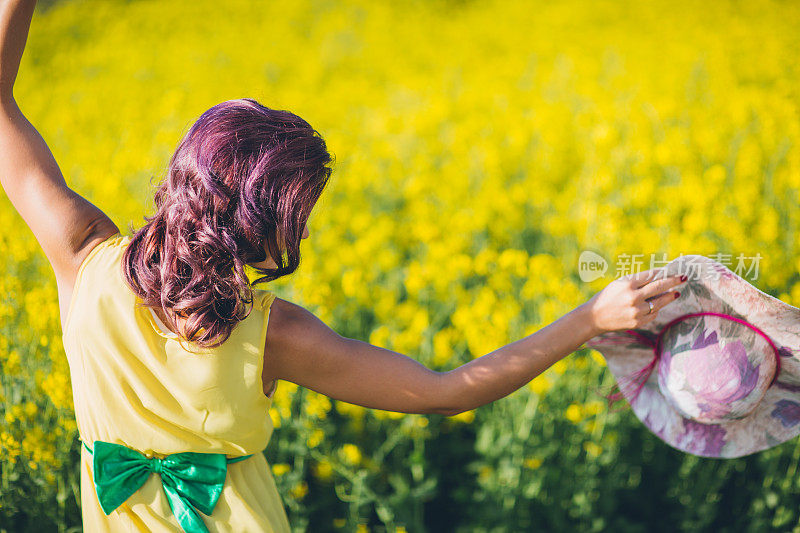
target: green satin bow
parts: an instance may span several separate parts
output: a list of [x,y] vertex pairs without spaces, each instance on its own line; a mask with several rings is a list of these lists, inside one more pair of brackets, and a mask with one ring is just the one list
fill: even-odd
[[148,457],[137,451],[122,445],[101,441],[94,441],[94,451],[84,444],[93,457],[94,484],[102,510],[107,516],[142,486],[153,472],[159,473],[171,509],[185,533],[209,533],[207,528],[193,506],[209,517],[222,491],[227,472],[227,463],[243,460],[254,454],[228,459],[221,453],[180,452],[163,457]]

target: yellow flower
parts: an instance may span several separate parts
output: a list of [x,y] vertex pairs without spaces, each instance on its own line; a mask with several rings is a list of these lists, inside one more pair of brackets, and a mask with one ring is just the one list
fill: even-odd
[[9,354],[4,365],[3,372],[8,376],[13,376],[19,374],[21,370],[19,353],[15,350],[12,350]]
[[313,448],[317,446],[321,442],[324,435],[323,429],[315,428],[307,440],[307,445],[309,448]]
[[342,274],[341,283],[343,292],[346,296],[351,298],[356,297],[363,286],[363,282],[361,278],[361,270],[357,269],[353,269],[347,271]]
[[602,447],[592,442],[588,441],[583,443],[583,446],[585,450],[590,457],[595,457],[599,456],[602,452]]
[[605,407],[606,403],[596,400],[591,400],[584,405],[585,412],[590,415],[596,415],[603,411]]
[[605,359],[603,357],[601,353],[595,350],[590,350],[590,354],[593,360],[598,364],[604,366],[606,365]]
[[38,412],[38,408],[37,406],[34,402],[29,401],[25,403],[24,408],[24,413],[28,416],[26,417],[31,418]]
[[273,427],[277,428],[281,428],[281,417],[276,408],[269,408],[268,413],[272,421]]
[[448,363],[454,354],[452,345],[453,337],[453,329],[446,328],[436,333],[433,338],[433,346],[434,356],[433,361],[436,366],[442,366]]
[[331,408],[331,402],[328,397],[310,390],[306,397],[306,401],[304,407],[305,412],[310,416],[324,419],[327,417],[327,413]]
[[323,459],[314,465],[314,472],[317,478],[323,480],[327,480],[331,478],[333,474],[333,469],[331,463],[327,459]]
[[66,434],[71,434],[77,432],[77,424],[75,418],[61,418],[59,420],[61,427]]
[[344,461],[352,465],[356,465],[360,463],[362,456],[360,449],[354,444],[347,443],[343,445],[340,449],[340,455],[343,457]]
[[538,468],[541,466],[542,462],[539,458],[529,457],[524,460],[524,464],[527,468],[534,469]]
[[552,365],[552,367],[553,371],[559,375],[561,375],[565,373],[567,369],[568,365],[568,364],[563,358]]
[[290,491],[291,496],[296,499],[302,499],[308,492],[308,486],[305,481],[301,481],[301,482],[295,485]]
[[385,347],[391,335],[390,329],[386,326],[379,326],[372,331],[369,338],[369,343],[375,346]]
[[566,410],[565,415],[568,420],[573,423],[578,423],[582,418],[582,412],[581,408],[578,404],[572,403],[574,404],[569,405]]
[[538,395],[541,395],[547,392],[552,387],[552,383],[546,375],[541,374],[528,383],[528,388]]
[[400,419],[406,416],[408,414],[402,412],[392,411],[388,411],[377,409],[373,409],[372,413],[374,417],[380,420],[393,419]]
[[45,377],[42,383],[42,387],[44,391],[48,396],[54,405],[59,408],[73,408],[72,392],[69,377],[66,373],[58,371],[53,371]]
[[0,451],[4,451],[12,462],[15,462],[16,457],[20,456],[21,448],[21,444],[10,434],[6,432],[0,432]]
[[366,409],[362,406],[357,405],[337,400],[335,406],[338,413],[349,416],[355,419],[361,419],[365,415]]
[[275,475],[280,476],[290,471],[290,465],[283,463],[272,464],[272,470]]
[[469,410],[458,414],[451,417],[450,418],[466,423],[470,423],[474,420],[475,416],[474,410]]

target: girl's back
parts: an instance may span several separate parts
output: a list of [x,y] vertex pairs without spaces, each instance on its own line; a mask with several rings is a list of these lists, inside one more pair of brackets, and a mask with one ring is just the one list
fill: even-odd
[[156,457],[182,452],[223,453],[231,458],[254,454],[245,460],[228,463],[224,487],[211,517],[202,516],[210,531],[289,531],[289,524],[269,467],[262,453],[274,431],[268,411],[272,398],[264,395],[262,377],[268,313],[275,294],[255,288],[253,308],[249,316],[237,324],[227,341],[215,349],[199,349],[159,326],[149,308],[136,306],[140,302],[122,278],[120,260],[130,237],[116,234],[97,245],[80,266],[62,338],[70,367],[77,424],[82,439],[81,474],[81,495],[85,530],[94,532],[113,531],[181,531],[158,476],[150,475],[144,485],[107,516],[101,508],[94,484],[91,452],[95,440],[117,443]]

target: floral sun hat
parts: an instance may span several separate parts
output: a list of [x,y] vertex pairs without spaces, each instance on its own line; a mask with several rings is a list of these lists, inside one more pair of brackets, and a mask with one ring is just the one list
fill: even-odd
[[689,278],[681,288],[678,299],[658,312],[658,317],[640,329],[609,332],[593,338],[586,344],[602,354],[620,389],[615,399],[626,398],[638,418],[658,437],[676,449],[702,457],[731,458],[748,455],[780,444],[800,434],[800,310],[761,291],[720,263],[700,255],[686,255],[673,260],[663,268],[663,277],[684,274]]

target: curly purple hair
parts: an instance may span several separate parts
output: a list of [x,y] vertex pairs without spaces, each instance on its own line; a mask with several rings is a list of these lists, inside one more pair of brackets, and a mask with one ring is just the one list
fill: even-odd
[[[167,326],[203,348],[217,347],[229,338],[235,325],[252,311],[253,294],[244,270],[246,264],[266,261],[265,243],[277,269],[254,267],[261,276],[252,284],[265,283],[293,273],[300,265],[299,247],[306,222],[329,180],[333,158],[320,134],[301,118],[287,111],[270,109],[249,98],[224,101],[204,112],[184,136],[170,160],[166,178],[158,187],[154,197],[156,212],[139,231],[135,231],[123,256],[122,267],[125,280],[146,307],[160,307],[168,319]],[[175,319],[178,315],[186,318],[185,328],[180,328]]]

